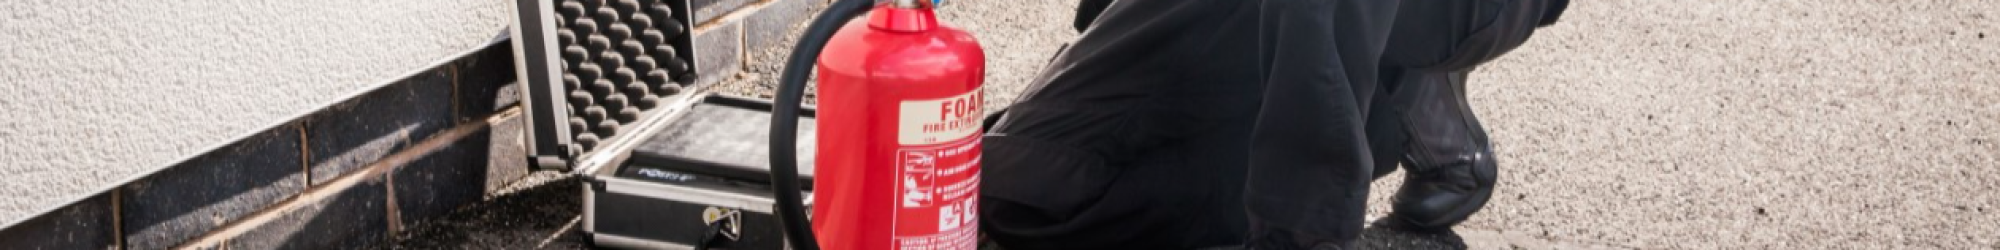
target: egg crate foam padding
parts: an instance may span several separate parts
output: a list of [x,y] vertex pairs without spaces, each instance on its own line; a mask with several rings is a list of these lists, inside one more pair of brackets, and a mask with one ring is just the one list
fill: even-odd
[[592,150],[610,138],[619,135],[625,127],[639,120],[644,112],[661,106],[661,98],[686,92],[688,83],[693,82],[692,66],[675,47],[671,39],[687,35],[687,26],[677,19],[674,6],[660,0],[564,0],[557,3],[555,11],[557,45],[561,54],[562,81],[566,103],[571,115],[566,119],[574,142],[570,147],[573,152]]
[[582,157],[623,145],[642,130],[668,115],[676,103],[704,90],[696,84],[694,45],[690,24],[690,0],[516,0],[514,5],[517,17],[514,27],[516,66],[522,79],[531,164],[537,169],[572,169],[589,165]]

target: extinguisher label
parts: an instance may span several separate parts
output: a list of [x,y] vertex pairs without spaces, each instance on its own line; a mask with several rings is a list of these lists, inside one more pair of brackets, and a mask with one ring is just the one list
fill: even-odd
[[903,124],[899,132],[900,142],[897,153],[899,176],[894,232],[897,249],[975,249],[977,245],[977,218],[980,152],[979,117],[984,115],[978,108],[980,95],[974,92],[947,99],[907,101],[902,103],[901,118]]
[[983,114],[982,103],[982,96],[979,91],[972,91],[965,94],[941,99],[905,101],[901,103],[901,110],[898,141],[902,145],[917,145],[942,143],[966,137],[977,133],[980,128]]

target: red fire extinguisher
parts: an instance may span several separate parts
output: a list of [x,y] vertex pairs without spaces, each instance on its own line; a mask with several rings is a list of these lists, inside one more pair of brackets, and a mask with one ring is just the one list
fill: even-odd
[[[873,0],[843,0],[835,3],[808,27],[782,75],[773,116],[771,146],[773,186],[793,249],[875,250],[880,249],[973,249],[977,248],[979,166],[982,111],[983,51],[972,34],[940,24],[929,1],[898,0],[876,6]],[[796,174],[796,119],[812,57],[819,61],[816,179],[810,229],[805,227]],[[865,13],[866,19],[852,19]]]

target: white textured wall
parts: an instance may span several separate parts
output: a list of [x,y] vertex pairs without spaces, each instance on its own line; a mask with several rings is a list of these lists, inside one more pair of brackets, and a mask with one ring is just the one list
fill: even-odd
[[0,6],[0,225],[183,158],[209,147],[328,103],[370,85],[393,78],[489,40],[506,27],[510,16],[508,2],[497,0],[435,0],[413,1],[363,0],[307,1],[206,0],[194,1],[88,1],[10,0]]

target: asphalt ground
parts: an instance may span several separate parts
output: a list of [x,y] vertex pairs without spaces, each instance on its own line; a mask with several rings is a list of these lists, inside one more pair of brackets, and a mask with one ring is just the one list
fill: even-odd
[[2000,249],[2000,158],[2000,58],[2000,1],[1714,1],[1610,0],[1575,2],[1565,21],[1538,34],[1528,45],[1473,75],[1471,95],[1501,156],[1501,187],[1493,204],[1462,227],[1517,232],[1558,241],[1590,242],[1646,248],[1737,249]]
[[92,1],[10,0],[0,6],[0,225],[158,168],[379,83],[390,80],[490,40],[505,28],[510,15],[505,1],[477,0],[392,1],[388,0],[313,1],[206,0],[198,1]]
[[[1523,47],[1473,74],[1471,97],[1500,154],[1502,175],[1494,203],[1450,234],[1410,233],[1372,227],[1362,245],[1378,249],[1470,248],[1475,249],[1624,248],[1657,249],[2000,249],[2000,144],[2000,35],[2000,3],[1980,1],[1749,0],[1745,1],[1603,0],[1575,2],[1562,23],[1546,28]],[[946,22],[978,33],[989,53],[988,90],[998,106],[1011,99],[1059,44],[1068,39],[1069,1],[954,1],[944,9]],[[767,95],[776,61],[759,60],[729,85],[742,94]],[[1374,184],[1372,217],[1384,215],[1400,174]]]

